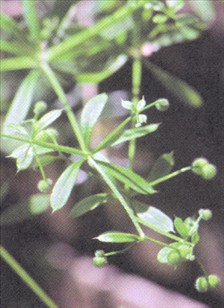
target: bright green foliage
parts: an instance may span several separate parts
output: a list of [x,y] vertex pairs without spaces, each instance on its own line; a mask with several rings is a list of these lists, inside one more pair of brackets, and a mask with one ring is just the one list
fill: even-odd
[[[198,218],[188,217],[184,219],[178,217],[172,218],[154,206],[138,201],[138,195],[148,196],[157,192],[156,187],[159,184],[191,170],[207,181],[216,176],[216,167],[203,158],[198,158],[189,166],[173,171],[175,163],[173,152],[163,154],[156,161],[146,178],[137,173],[134,167],[137,139],[158,131],[159,123],[147,123],[148,118],[145,112],[153,107],[160,111],[166,111],[169,107],[168,99],[160,98],[148,104],[141,94],[141,85],[143,66],[148,70],[175,96],[182,102],[194,107],[201,107],[202,99],[199,93],[185,82],[175,77],[154,64],[143,58],[142,46],[149,41],[159,48],[184,41],[196,39],[204,27],[199,18],[179,12],[186,2],[185,0],[148,1],[95,1],[95,24],[91,27],[72,26],[70,14],[79,1],[72,1],[72,7],[66,2],[60,16],[53,15],[41,20],[37,14],[35,1],[23,0],[25,32],[20,24],[3,14],[1,28],[4,33],[0,48],[6,54],[2,62],[1,71],[12,71],[23,70],[26,75],[18,88],[4,121],[3,132],[4,149],[12,154],[8,157],[15,159],[18,171],[25,170],[32,167],[39,171],[42,177],[37,186],[42,193],[50,190],[51,182],[45,174],[45,167],[56,160],[62,159],[65,164],[64,170],[55,182],[51,194],[35,195],[24,205],[6,210],[1,216],[2,224],[10,224],[14,215],[18,222],[42,213],[50,206],[53,212],[62,209],[69,199],[77,181],[81,166],[108,187],[105,193],[103,185],[99,186],[99,191],[78,200],[71,211],[70,216],[75,218],[94,210],[101,205],[120,204],[134,225],[137,234],[114,231],[103,232],[96,239],[104,243],[116,243],[129,245],[122,250],[109,252],[97,251],[92,261],[98,268],[106,265],[110,256],[122,253],[143,241],[149,241],[162,247],[157,256],[158,262],[177,267],[183,263],[195,260],[194,250],[200,239],[199,232],[200,222],[209,220],[212,216],[210,209],[200,209]],[[121,104],[130,115],[120,123],[93,149],[91,143],[95,128],[108,101],[108,94],[102,93],[89,100],[82,109],[79,122],[66,96],[66,89],[77,83],[98,83],[109,77],[122,67],[130,58],[133,63],[132,90],[132,100],[121,100]],[[61,115],[65,113],[72,130],[77,147],[58,144],[57,138],[59,134],[57,129],[50,127]],[[128,143],[128,166],[124,167],[110,161],[105,154],[100,151],[122,143]],[[219,286],[219,279],[215,274],[207,277],[198,277],[195,286],[200,293]],[[52,111],[51,102],[46,105],[42,92],[54,91],[63,107]],[[168,244],[145,235],[141,225],[171,239],[172,243]],[[33,108],[33,118],[25,120],[34,101],[38,101]],[[60,11],[56,0],[54,13]],[[45,113],[48,105],[49,112]]]

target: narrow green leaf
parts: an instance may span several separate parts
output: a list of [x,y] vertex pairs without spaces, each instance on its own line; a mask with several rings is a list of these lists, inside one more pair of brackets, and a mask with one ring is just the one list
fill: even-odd
[[90,141],[92,133],[92,130],[101,114],[103,110],[108,99],[108,96],[104,93],[103,93],[94,97],[90,100],[87,102],[82,111],[81,116],[81,120],[80,120],[83,133],[86,144],[88,145]]
[[129,2],[125,5],[124,5],[113,13],[113,14],[106,17],[99,21],[92,27],[85,29],[63,41],[63,42],[55,46],[51,47],[48,51],[47,56],[48,60],[52,61],[52,60],[57,58],[69,51],[73,49],[77,46],[85,42],[91,38],[96,35],[99,35],[100,32],[113,24],[118,21],[121,20],[130,15],[135,11],[144,6],[144,2],[141,1],[131,6]]
[[118,165],[112,163],[108,163],[100,161],[97,161],[100,166],[106,171],[106,173],[114,177],[119,181],[127,185],[132,189],[137,192],[143,194],[152,194],[156,192],[147,181],[137,174],[129,169],[124,168]]
[[5,210],[3,212],[0,217],[0,225],[2,226],[11,225],[9,224],[19,223],[27,219],[29,219],[36,215],[42,214],[50,205],[50,196],[45,194],[35,194],[30,197],[27,201],[9,207]]
[[101,71],[97,72],[88,72],[82,73],[75,75],[75,79],[80,83],[99,83],[106,79],[112,75],[117,71],[127,62],[128,58],[126,55],[119,55],[115,60],[111,61],[105,65]]
[[23,10],[25,19],[30,32],[31,36],[33,40],[39,40],[39,36],[40,32],[39,22],[36,7],[37,3],[35,0],[31,0],[27,1],[28,0],[23,0],[22,2],[23,6]]
[[26,144],[22,145],[12,152],[13,153],[9,156],[7,157],[11,157],[16,159],[16,163],[18,171],[24,170],[28,168],[31,164],[34,156],[34,153],[32,147],[29,145],[31,144]]
[[38,120],[35,125],[35,130],[38,131],[42,130],[49,126],[50,125],[59,118],[62,113],[63,110],[59,109],[55,109],[57,110],[53,110],[47,113]]
[[51,198],[51,206],[54,212],[55,211],[61,209],[66,203],[69,197],[77,179],[78,173],[82,163],[83,163],[83,159],[69,165],[61,175],[55,184],[52,191]]
[[24,33],[20,27],[20,25],[9,16],[3,13],[1,13],[0,16],[1,21],[0,24],[1,29],[17,38],[17,39],[24,40]]
[[152,168],[147,178],[148,181],[151,182],[161,177],[168,175],[172,170],[175,163],[174,160],[174,156],[173,152],[169,153],[166,153],[162,155],[157,159]]
[[[9,134],[9,135],[13,133],[13,129],[8,125],[14,124],[18,124],[22,122],[26,117],[28,113],[33,100],[33,96],[35,88],[36,83],[39,77],[39,72],[37,71],[33,71],[28,74],[21,84],[11,104],[5,119],[3,126],[3,134]],[[14,141],[4,140],[2,142],[2,146],[9,152],[13,150],[19,143]]]
[[113,231],[109,231],[102,234],[95,238],[102,242],[113,243],[124,243],[133,242],[137,242],[140,240],[138,235],[121,232]]
[[174,227],[172,219],[164,213],[158,209],[152,206],[150,206],[147,211],[142,213],[138,213],[137,215],[140,219],[142,223],[147,226],[148,225],[150,226],[148,227],[154,226],[161,230],[161,231],[168,232],[175,232],[174,229]]
[[184,222],[181,218],[177,217],[175,217],[174,221],[174,225],[176,230],[181,236],[182,238],[187,239],[189,236],[189,231]]
[[93,195],[83,199],[74,206],[70,214],[71,217],[73,218],[78,217],[88,212],[93,210],[98,207],[98,206],[107,202],[108,201],[108,197],[109,195],[104,193],[100,193],[100,194]]
[[144,63],[146,67],[163,85],[167,90],[171,92],[171,94],[178,98],[178,100],[187,104],[193,107],[201,107],[203,103],[203,100],[201,96],[193,87],[189,85],[184,81],[174,76],[170,73],[158,67],[157,65],[153,64],[147,60],[145,60]]
[[1,40],[0,41],[0,51],[12,53],[12,54],[24,56],[25,54],[29,54],[30,52],[30,50],[26,45],[9,41]]
[[28,56],[23,56],[25,57],[17,57],[9,58],[5,58],[1,60],[1,64],[0,71],[4,72],[5,71],[12,71],[19,70],[30,69],[38,67],[38,62],[36,61],[32,58]]
[[114,145],[115,145],[128,141],[142,137],[146,135],[154,132],[158,129],[160,124],[159,123],[157,124],[151,124],[137,128],[130,129],[126,130],[125,131],[113,144]]

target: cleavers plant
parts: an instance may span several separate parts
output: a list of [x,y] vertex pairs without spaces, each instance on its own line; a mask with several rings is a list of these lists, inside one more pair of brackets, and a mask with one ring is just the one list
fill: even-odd
[[[176,268],[184,262],[198,262],[204,275],[196,280],[195,287],[201,293],[218,286],[219,278],[213,274],[208,275],[195,254],[195,247],[200,241],[199,228],[200,222],[209,220],[212,216],[210,209],[200,209],[197,217],[188,217],[184,220],[178,216],[173,220],[160,210],[138,200],[138,195],[151,195],[156,193],[158,185],[183,173],[191,171],[208,181],[216,176],[216,167],[204,158],[195,159],[192,164],[175,171],[172,170],[175,164],[173,152],[160,155],[146,179],[135,172],[134,165],[136,150],[136,140],[154,132],[159,128],[160,124],[156,123],[147,124],[147,116],[144,112],[153,107],[162,112],[170,107],[167,99],[161,98],[149,104],[140,94],[142,73],[143,64],[156,76],[169,88],[171,82],[184,90],[186,100],[196,106],[201,105],[201,97],[196,91],[181,81],[163,71],[143,58],[141,48],[145,40],[144,36],[148,25],[150,32],[145,34],[151,41],[160,42],[160,46],[169,44],[167,32],[179,32],[179,40],[196,38],[201,27],[195,22],[196,18],[178,13],[186,1],[120,1],[119,8],[113,12],[113,17],[107,16],[97,22],[93,27],[82,30],[63,40],[62,32],[66,33],[65,20],[53,29],[55,37],[51,37],[45,22],[42,29],[35,9],[35,1],[23,1],[25,18],[29,32],[26,38],[22,37],[20,29],[8,16],[3,16],[3,29],[17,41],[3,40],[1,47],[4,52],[13,53],[15,57],[2,59],[2,71],[13,71],[23,69],[31,70],[25,79],[17,94],[5,120],[2,138],[19,142],[8,157],[15,158],[18,172],[33,167],[40,172],[42,179],[38,184],[39,192],[50,193],[50,205],[53,211],[58,211],[66,205],[82,168],[105,183],[111,192],[100,191],[96,194],[87,196],[77,203],[71,211],[70,216],[76,218],[97,208],[115,201],[122,206],[135,227],[136,233],[128,233],[117,231],[108,231],[96,237],[99,242],[128,244],[124,249],[108,252],[97,250],[92,262],[99,267],[105,266],[110,256],[123,253],[144,241],[149,241],[161,246],[157,258],[160,263],[164,263]],[[92,98],[85,104],[78,119],[69,102],[61,78],[61,73],[70,76],[73,69],[77,82],[99,82],[110,76],[124,64],[128,57],[132,58],[133,65],[132,76],[132,100],[121,100],[122,107],[130,114],[100,142],[96,146],[92,146],[93,131],[108,101],[108,94],[102,93]],[[106,29],[128,17],[133,17],[135,27],[129,26],[131,40],[121,32],[114,36],[114,43],[119,45],[115,66],[109,66],[101,71],[88,72],[88,68],[84,64],[77,68],[74,64],[79,61],[87,40],[94,45],[96,37],[101,40],[98,48],[92,49],[92,54],[85,56],[93,62],[96,54],[111,48],[108,40],[103,40]],[[33,108],[33,117],[27,120],[27,115],[32,104],[35,85],[40,76],[44,76],[64,107],[46,112],[49,105],[42,101],[37,101]],[[77,143],[77,147],[58,144],[60,132],[50,126],[64,113],[66,114]],[[121,143],[128,143],[128,155],[129,166],[125,168],[109,160],[104,151]],[[66,167],[55,183],[45,174],[45,167],[57,159],[66,162]],[[147,228],[159,233],[169,240],[160,241],[145,235]],[[15,120],[15,114],[21,106],[21,96],[26,102],[22,113]],[[121,46],[125,41],[128,45],[126,57]],[[116,2],[111,1],[116,8]]]

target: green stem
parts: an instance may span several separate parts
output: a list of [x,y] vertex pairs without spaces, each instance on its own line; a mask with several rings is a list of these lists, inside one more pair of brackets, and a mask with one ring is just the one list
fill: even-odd
[[133,223],[141,238],[145,237],[144,236],[144,233],[136,218],[132,209],[131,209],[126,201],[117,188],[104,171],[90,156],[89,161],[90,165],[98,172],[107,184],[111,190],[120,202],[124,208],[127,213],[129,217]]
[[86,157],[90,154],[88,152],[84,152],[78,149],[71,147],[67,146],[57,145],[40,141],[35,140],[31,140],[24,138],[21,137],[4,134],[0,134],[2,138],[6,138],[23,142],[40,146],[48,149],[52,149],[54,151],[62,152],[68,154],[76,154],[85,157]]
[[202,261],[197,257],[196,256],[196,261],[201,269],[205,277],[208,277],[208,274],[203,264],[202,265]]
[[104,254],[105,257],[108,257],[119,254],[122,254],[129,250],[137,244],[139,243],[134,243],[125,248],[121,250],[110,252]]
[[25,283],[38,297],[47,307],[51,308],[55,308],[59,307],[56,304],[45,292],[35,281],[20,265],[9,253],[3,246],[0,246],[0,255],[3,260],[10,266]]
[[170,249],[170,245],[166,243],[160,241],[147,236],[145,236],[144,239],[156,244],[164,247],[169,247]]
[[76,118],[68,101],[65,93],[55,74],[48,64],[44,63],[41,67],[46,75],[52,86],[52,87],[60,100],[64,106],[66,113],[71,125],[77,139],[82,150],[85,151],[86,147]]
[[35,146],[33,146],[34,155],[38,166],[41,173],[42,177],[45,182],[47,181],[47,178],[42,165],[41,164],[40,160],[38,156],[37,152],[35,148]]
[[116,141],[123,128],[131,121],[131,117],[129,117],[126,119],[118,126],[104,139],[102,141],[94,150],[94,153],[98,152],[109,145],[113,144],[113,140],[115,140]]
[[192,168],[191,166],[190,166],[186,166],[188,167],[185,167],[181,169],[167,175],[151,182],[148,183],[152,186],[155,186],[170,179],[175,177],[180,174],[186,172],[193,169]]

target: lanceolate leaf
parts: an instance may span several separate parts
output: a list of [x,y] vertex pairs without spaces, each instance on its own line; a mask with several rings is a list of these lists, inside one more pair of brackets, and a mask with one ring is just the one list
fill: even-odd
[[104,93],[96,96],[87,102],[81,114],[81,125],[85,140],[87,145],[88,145],[91,137],[93,127],[94,127],[97,121],[103,110],[108,99],[108,96]]
[[152,194],[156,192],[144,178],[143,178],[134,172],[128,169],[122,167],[118,165],[112,163],[108,163],[100,161],[97,163],[103,167],[107,174],[111,175],[111,176],[116,178],[119,181],[127,185],[132,189],[137,192],[143,194]]
[[93,195],[83,199],[75,205],[70,214],[70,216],[74,218],[77,217],[78,217],[96,208],[100,205],[107,202],[108,201],[108,197],[109,195],[104,193],[100,193],[100,194]]
[[97,239],[102,242],[115,243],[122,243],[135,242],[139,241],[139,236],[138,236],[134,234],[125,233],[121,232],[113,231],[109,231],[100,235],[95,239]]
[[132,140],[133,139],[139,138],[151,133],[155,132],[159,127],[160,124],[150,124],[142,127],[130,129],[126,130],[113,145],[117,145],[117,144]]
[[30,144],[24,144],[12,152],[12,153],[9,157],[15,158],[18,171],[24,170],[28,168],[31,164],[34,156],[34,153],[32,148]]
[[160,68],[156,65],[146,60],[144,62],[146,67],[163,85],[167,90],[171,92],[171,94],[177,97],[180,101],[185,103],[193,107],[201,107],[203,103],[203,100],[201,96],[194,88],[189,85],[184,81],[176,77],[175,77],[170,73]]
[[173,152],[169,153],[166,153],[162,155],[157,159],[152,168],[147,179],[150,182],[155,180],[161,177],[165,176],[171,172],[175,163],[174,161],[174,157]]
[[58,118],[59,118],[62,112],[62,110],[60,109],[55,109],[57,110],[53,110],[47,113],[42,117],[41,116],[40,120],[36,123],[35,128],[38,131],[42,130],[50,125]]
[[0,71],[4,72],[5,71],[9,71],[20,70],[36,68],[38,64],[37,63],[32,57],[26,56],[22,56],[20,57],[6,58],[1,60],[1,64]]
[[69,165],[61,175],[55,184],[51,195],[51,206],[54,212],[55,211],[61,209],[66,203],[69,197],[77,179],[78,173],[82,163],[83,163],[83,159]]
[[145,225],[147,226],[148,225],[149,227],[154,226],[162,231],[167,232],[175,232],[172,219],[169,217],[164,213],[158,209],[152,206],[150,206],[147,211],[142,213],[138,213],[137,215],[140,219],[140,222]]
[[16,124],[20,123],[24,120],[28,113],[33,99],[33,95],[36,83],[39,77],[39,72],[37,71],[33,71],[24,79],[19,88],[12,102],[9,110],[6,116],[4,124],[4,128],[3,130],[5,134],[10,133],[10,128],[8,128],[9,123],[10,124]]
[[38,14],[37,16],[36,5],[39,3],[34,0],[28,0],[30,1],[23,0],[22,2],[23,6],[24,16],[28,27],[32,38],[34,40],[38,40],[39,38],[40,31],[39,27]]
[[24,33],[17,22],[16,22],[10,17],[9,16],[2,13],[0,15],[1,22],[0,25],[1,29],[2,29],[6,32],[10,34],[15,36],[16,38],[24,41]]

